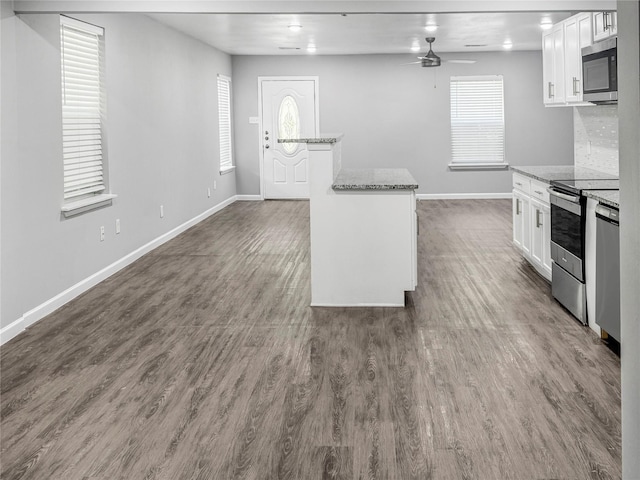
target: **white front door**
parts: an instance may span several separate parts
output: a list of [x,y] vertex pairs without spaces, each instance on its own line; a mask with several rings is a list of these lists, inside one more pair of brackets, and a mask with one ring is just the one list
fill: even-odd
[[278,139],[316,137],[318,133],[317,128],[318,111],[317,106],[317,78],[305,79],[264,79],[260,79],[261,93],[262,128],[260,140],[262,149],[263,169],[263,195],[265,199],[309,198],[309,178],[308,151],[305,144],[289,143],[278,143]]

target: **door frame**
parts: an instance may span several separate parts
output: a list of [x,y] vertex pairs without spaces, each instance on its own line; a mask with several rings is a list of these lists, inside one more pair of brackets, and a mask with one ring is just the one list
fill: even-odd
[[260,174],[260,196],[261,200],[265,199],[264,193],[265,189],[264,182],[264,150],[262,138],[264,130],[263,125],[263,111],[262,86],[264,81],[314,81],[315,125],[315,136],[319,137],[319,76],[258,76],[258,123],[259,127],[258,138],[259,152]]

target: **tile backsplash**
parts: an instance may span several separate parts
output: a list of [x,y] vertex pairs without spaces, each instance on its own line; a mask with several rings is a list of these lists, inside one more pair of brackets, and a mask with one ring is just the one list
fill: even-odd
[[618,114],[617,105],[599,105],[595,106],[574,107],[574,165],[589,168],[615,175],[619,175],[618,138]]

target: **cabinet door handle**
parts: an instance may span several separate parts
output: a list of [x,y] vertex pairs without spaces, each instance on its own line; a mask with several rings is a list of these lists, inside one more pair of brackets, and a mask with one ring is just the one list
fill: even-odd
[[541,224],[542,225],[540,221],[540,210],[536,209],[536,228],[540,228]]
[[533,191],[539,195],[541,195],[544,193],[542,192],[537,190]]
[[573,77],[573,93],[574,95],[578,95],[579,93],[579,79],[578,79],[575,77]]
[[520,215],[520,201],[517,197],[516,200],[516,215]]
[[550,98],[550,99],[554,97],[554,94],[552,92],[553,87],[553,83],[552,82],[548,82],[548,98]]
[[522,187],[522,183],[518,182],[515,182],[515,184],[521,187]]
[[603,12],[603,30],[609,30],[611,26],[609,23],[608,19],[609,13],[607,12]]

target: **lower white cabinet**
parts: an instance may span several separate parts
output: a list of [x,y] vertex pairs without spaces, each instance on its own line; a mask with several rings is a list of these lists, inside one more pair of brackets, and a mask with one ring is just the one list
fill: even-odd
[[521,191],[514,189],[513,192],[513,241],[514,245],[520,249],[527,258],[530,253],[530,222],[529,218],[530,212],[530,197]]
[[513,178],[513,244],[521,251],[523,255],[543,277],[550,281],[551,277],[550,234],[550,204],[547,190],[548,184],[514,173]]
[[531,202],[531,246],[530,251],[531,261],[541,272],[546,278],[551,279],[551,273],[552,269],[551,265],[550,246],[551,237],[550,224],[550,206],[532,197]]

